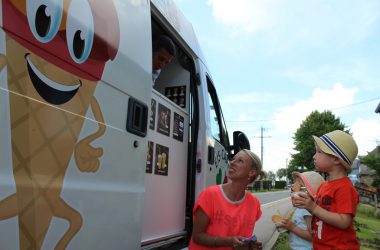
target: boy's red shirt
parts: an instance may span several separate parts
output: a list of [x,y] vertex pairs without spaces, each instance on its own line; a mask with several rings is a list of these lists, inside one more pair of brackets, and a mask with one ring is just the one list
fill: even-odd
[[[359,202],[359,195],[349,178],[344,178],[328,181],[322,184],[317,191],[317,205],[331,212],[345,214],[351,214],[353,218],[356,213],[357,206]],[[353,250],[360,249],[360,245],[356,235],[353,223],[346,229],[340,229],[329,224],[321,220],[314,215],[312,220],[313,242],[313,246],[315,250],[324,249],[336,249]]]

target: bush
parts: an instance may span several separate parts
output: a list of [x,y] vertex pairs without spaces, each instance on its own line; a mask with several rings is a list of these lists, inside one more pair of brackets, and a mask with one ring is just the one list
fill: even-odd
[[379,189],[380,187],[380,179],[378,178],[376,178],[372,184],[372,186],[373,186]]
[[[269,190],[273,188],[272,185],[272,180],[264,180],[262,181],[263,185],[263,189]],[[248,186],[248,190],[260,190],[260,181],[255,181],[253,184]]]
[[287,184],[286,181],[276,181],[275,184],[275,188],[278,189],[284,189],[285,188]]

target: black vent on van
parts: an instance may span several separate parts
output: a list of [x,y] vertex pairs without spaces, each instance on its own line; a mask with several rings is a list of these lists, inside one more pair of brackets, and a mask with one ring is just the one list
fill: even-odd
[[145,104],[131,97],[130,96],[128,103],[128,108],[127,119],[126,130],[129,132],[142,137],[145,137],[147,133],[148,108],[149,107]]
[[209,145],[208,148],[208,164],[209,164],[213,165],[215,162],[215,151],[214,147],[213,147]]

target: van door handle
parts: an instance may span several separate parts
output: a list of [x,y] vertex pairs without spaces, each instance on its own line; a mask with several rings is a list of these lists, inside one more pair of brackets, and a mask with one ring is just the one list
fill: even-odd
[[148,106],[140,101],[132,97],[130,97],[128,103],[128,108],[127,119],[126,130],[131,133],[132,133],[141,137],[145,137],[147,133],[148,110]]
[[196,165],[196,169],[197,173],[201,173],[202,166],[202,162],[201,159],[198,159]]
[[214,147],[210,146],[208,146],[208,163],[212,165],[213,163],[214,165],[215,159],[215,151]]

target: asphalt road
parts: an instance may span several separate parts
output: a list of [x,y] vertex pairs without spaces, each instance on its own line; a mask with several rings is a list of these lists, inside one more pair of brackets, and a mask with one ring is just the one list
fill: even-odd
[[276,214],[285,215],[292,209],[291,201],[289,196],[290,192],[288,189],[284,191],[256,193],[253,194],[259,199],[262,206],[262,210],[263,214],[255,226],[254,232],[256,235],[259,241],[263,242],[264,250],[270,250],[277,239],[279,233],[277,231],[275,226],[271,220],[272,215]]
[[284,198],[288,198],[290,194],[290,190],[283,190],[285,191],[267,192],[256,193],[252,194],[255,195],[259,200],[262,206],[263,205],[272,202],[280,200]]

